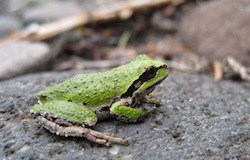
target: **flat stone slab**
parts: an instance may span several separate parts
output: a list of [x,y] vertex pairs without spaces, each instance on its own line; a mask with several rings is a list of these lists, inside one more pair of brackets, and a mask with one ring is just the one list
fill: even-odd
[[250,113],[250,91],[249,86],[235,82],[225,81],[217,82],[211,77],[203,75],[192,75],[188,74],[170,75],[162,84],[158,86],[154,92],[157,98],[161,100],[161,106],[153,113],[146,118],[144,122],[136,124],[127,124],[111,119],[97,124],[94,128],[99,131],[114,133],[118,137],[126,138],[130,142],[130,146],[124,146],[116,145],[110,148],[95,144],[83,138],[64,138],[51,133],[43,128],[32,119],[29,113],[31,106],[36,103],[35,93],[49,86],[65,79],[76,73],[76,71],[61,73],[49,73],[28,75],[10,80],[0,82],[0,155],[1,159],[129,159],[226,159],[250,159],[250,125],[249,121]]

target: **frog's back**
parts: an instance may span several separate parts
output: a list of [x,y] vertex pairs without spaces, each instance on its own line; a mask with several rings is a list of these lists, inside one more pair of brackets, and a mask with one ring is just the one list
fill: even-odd
[[54,99],[59,100],[65,100],[82,103],[88,106],[96,106],[107,103],[112,99],[116,97],[119,98],[122,94],[126,92],[129,87],[135,80],[139,78],[140,75],[143,71],[147,64],[148,63],[132,63],[136,61],[132,61],[132,62],[122,66],[115,68],[112,70],[107,72],[99,73],[84,74],[80,74],[70,79],[56,85],[43,91],[39,92],[39,97],[41,101],[43,96],[46,100]]

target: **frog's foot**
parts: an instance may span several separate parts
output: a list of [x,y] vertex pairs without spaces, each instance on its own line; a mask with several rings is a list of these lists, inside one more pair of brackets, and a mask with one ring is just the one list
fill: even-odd
[[158,105],[160,105],[160,101],[153,99],[143,99],[143,102],[146,103]]
[[151,92],[151,93],[147,95],[147,98],[151,99],[149,98],[155,98],[155,94]]
[[142,102],[146,103],[159,105],[160,103],[161,102],[155,99],[155,94],[153,93],[151,93],[145,97],[142,101]]
[[121,138],[118,138],[107,135],[101,132],[96,131],[91,129],[78,126],[62,126],[47,119],[41,116],[38,116],[37,118],[40,123],[47,129],[51,132],[61,136],[69,137],[67,136],[78,137],[84,137],[89,140],[94,142],[100,144],[107,146],[111,146],[112,144],[116,144],[127,145],[128,143],[127,141]]

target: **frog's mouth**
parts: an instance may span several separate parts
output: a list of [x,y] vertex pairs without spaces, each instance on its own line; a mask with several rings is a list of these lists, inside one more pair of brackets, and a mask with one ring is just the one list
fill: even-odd
[[[158,71],[162,69],[169,70],[169,66],[165,64],[159,67],[156,67],[152,66],[148,68],[145,72],[140,75],[138,79],[133,82],[133,83],[124,94],[122,94],[121,98],[125,98],[134,96],[134,93],[137,92],[137,90],[139,95],[140,90],[139,92],[138,90],[139,90],[142,85],[151,80],[155,78],[157,74]],[[165,76],[160,78],[161,79],[157,79],[149,86],[144,88],[142,92],[147,92],[148,95],[151,91],[152,92],[156,85],[157,85],[163,81],[168,75],[169,74],[165,74]]]

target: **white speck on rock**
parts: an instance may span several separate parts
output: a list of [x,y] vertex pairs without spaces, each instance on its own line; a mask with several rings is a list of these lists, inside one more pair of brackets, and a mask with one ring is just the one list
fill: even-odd
[[110,148],[109,153],[113,155],[117,155],[119,153],[120,147],[116,146],[112,146],[114,147]]
[[131,155],[123,155],[122,158],[122,160],[132,160],[133,156]]

